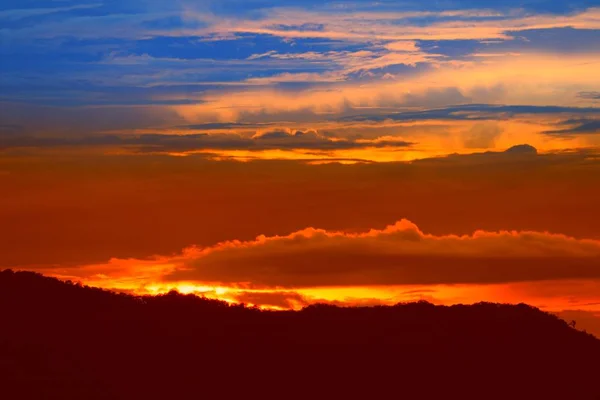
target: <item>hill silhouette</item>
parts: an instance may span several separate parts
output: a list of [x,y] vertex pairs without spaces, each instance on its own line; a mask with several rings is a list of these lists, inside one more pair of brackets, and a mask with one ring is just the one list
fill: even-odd
[[8,399],[139,399],[204,398],[318,398],[484,399],[600,399],[600,340],[574,329],[557,317],[526,305],[503,305],[483,303],[471,306],[437,306],[424,302],[387,307],[343,308],[327,305],[314,305],[299,311],[273,312],[175,293],[157,296],[138,297],[91,288],[27,272],[2,271],[0,275],[0,397]]

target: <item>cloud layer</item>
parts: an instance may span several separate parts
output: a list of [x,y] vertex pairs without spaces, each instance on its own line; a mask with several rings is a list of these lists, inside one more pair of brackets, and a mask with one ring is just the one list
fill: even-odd
[[539,232],[492,232],[480,231],[464,236],[449,235],[439,236],[424,233],[410,221],[402,220],[381,230],[372,230],[362,233],[348,233],[309,228],[284,236],[260,236],[252,241],[230,241],[203,248],[192,247],[185,249],[180,256],[158,258],[154,261],[112,260],[109,264],[72,269],[72,273],[117,279],[121,277],[132,281],[141,280],[145,284],[184,282],[213,287],[244,287],[254,289],[290,289],[324,287],[415,286],[461,284],[494,284],[539,281],[600,279],[600,241],[574,238],[562,235]]
[[411,222],[404,220],[382,230],[375,230],[361,234],[332,232],[311,228],[282,237],[260,237],[252,242],[227,242],[211,248],[187,250],[183,266],[167,276],[168,280],[209,282],[215,284],[234,284],[245,283],[260,287],[287,287],[401,285],[454,284],[463,283],[498,283],[546,280],[600,278],[600,241],[578,240],[561,235],[532,232],[477,232],[470,236],[436,236],[424,234]]
[[[555,1],[495,2],[460,1],[428,4],[422,2],[356,1],[342,7],[336,1],[179,1],[173,4],[155,1],[63,1],[55,5],[33,0],[27,3],[4,2],[0,10],[0,24],[3,41],[0,45],[1,66],[0,100],[6,112],[0,112],[1,125],[22,126],[21,134],[80,135],[118,130],[134,133],[140,129],[173,129],[184,124],[324,122],[355,115],[379,116],[390,111],[422,111],[458,105],[473,104],[579,107],[596,107],[600,82],[596,72],[600,49],[600,1],[559,3]],[[466,147],[494,144],[494,140],[468,137]],[[571,135],[598,133],[588,125],[568,131]],[[292,130],[319,130],[319,126],[286,126]],[[547,126],[547,132],[560,131]]]

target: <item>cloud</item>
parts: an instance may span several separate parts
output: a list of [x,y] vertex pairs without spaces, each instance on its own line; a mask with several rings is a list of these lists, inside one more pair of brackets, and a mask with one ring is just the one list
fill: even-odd
[[559,125],[567,125],[570,127],[563,129],[558,129],[545,131],[544,133],[550,135],[568,136],[575,135],[596,134],[600,133],[600,119],[583,119],[577,120],[570,120],[564,121]]
[[404,98],[401,104],[404,106],[413,107],[420,107],[433,108],[442,107],[450,105],[457,105],[465,103],[470,103],[471,99],[467,97],[456,87],[447,87],[449,88],[437,89],[430,89],[421,93],[407,93]]
[[[297,231],[309,226],[332,230],[380,228],[403,217],[416,222],[422,231],[437,235],[468,234],[478,229],[493,231],[508,229],[559,232],[576,237],[599,239],[598,227],[589,221],[600,219],[600,188],[597,183],[600,175],[600,161],[591,150],[518,155],[498,153],[438,157],[406,163],[391,163],[307,165],[306,161],[258,160],[253,162],[211,161],[204,157],[172,157],[149,154],[115,154],[102,148],[91,153],[80,147],[73,149],[16,149],[0,156],[0,169],[7,175],[1,176],[0,219],[11,226],[0,243],[0,264],[5,267],[22,265],[69,264],[83,265],[130,257],[141,259],[157,254],[176,254],[189,245],[208,246],[230,239],[250,240],[261,234],[269,236]],[[522,142],[518,131],[516,139],[497,147],[503,149]],[[38,251],[31,251],[32,239]],[[48,184],[40,184],[41,175]]]
[[29,17],[41,16],[50,14],[63,13],[79,10],[94,9],[102,6],[101,2],[93,4],[82,4],[63,7],[34,8],[21,8],[0,10],[0,20],[17,20]]
[[600,282],[600,241],[534,231],[477,231],[470,235],[440,235],[424,234],[414,223],[402,220],[381,230],[373,229],[359,233],[308,228],[285,236],[261,236],[249,241],[232,240],[205,247],[189,247],[180,254],[143,259],[114,259],[107,263],[101,264],[44,268],[43,273],[66,279],[82,280],[89,285],[141,293],[162,293],[174,289],[187,293],[200,293],[205,296],[269,307],[297,309],[316,302],[325,302],[343,305],[363,305],[384,304],[425,299],[441,304],[469,303],[483,300],[498,302],[527,301],[550,310],[597,309],[597,289]]
[[[531,58],[541,51],[566,53],[576,43],[586,46],[594,43],[600,23],[599,9],[576,6],[551,7],[513,2],[500,5],[487,3],[486,9],[472,9],[481,3],[467,2],[432,4],[380,2],[353,2],[343,7],[329,1],[319,3],[293,2],[252,2],[250,6],[229,0],[217,5],[214,1],[190,2],[127,1],[91,4],[62,0],[57,8],[37,9],[15,2],[3,5],[0,15],[30,15],[21,24],[3,26],[4,36],[10,38],[0,49],[5,79],[0,88],[4,100],[53,105],[153,105],[164,106],[193,103],[208,109],[203,122],[230,120],[237,115],[230,110],[245,108],[248,113],[265,111],[263,118],[277,113],[309,108],[321,115],[329,115],[341,104],[376,107],[380,103],[397,106],[421,105],[438,107],[453,102],[499,102],[521,97],[520,103],[547,101],[560,103],[571,97],[562,89],[585,78],[593,89],[596,59],[582,68],[581,54],[570,54],[564,59],[550,56],[533,66]],[[288,96],[277,93],[250,93],[248,100],[243,98],[256,85],[288,89]],[[482,81],[485,87],[506,87],[506,91],[478,90],[475,83]],[[522,78],[520,82],[503,82],[508,73]],[[424,96],[417,91],[428,87],[438,95]],[[306,93],[303,89],[323,87],[327,90]],[[360,86],[366,81],[373,83],[364,91]],[[522,57],[515,56],[522,49],[530,52]],[[440,74],[442,69],[457,79]],[[492,70],[497,65],[503,66],[503,71]],[[582,54],[593,55],[584,48]]]
[[578,96],[581,98],[585,99],[600,100],[600,92],[596,91],[585,91],[587,92],[582,92],[578,93]]
[[494,148],[496,140],[503,132],[502,128],[497,123],[475,123],[466,134],[464,138],[464,146],[467,148]]
[[[424,110],[456,106],[487,104],[489,109],[484,111],[495,112],[498,118],[507,119],[516,114],[566,112],[568,108],[592,109],[593,100],[584,101],[577,96],[582,85],[592,86],[599,82],[595,69],[598,59],[597,55],[592,54],[561,58],[548,54],[511,57],[485,62],[464,62],[457,59],[434,68],[429,64],[417,63],[415,67],[400,63],[400,69],[391,71],[398,65],[388,64],[382,71],[374,70],[361,71],[360,62],[368,66],[368,60],[361,60],[356,67],[347,66],[341,73],[347,73],[345,81],[335,81],[334,75],[322,74],[321,84],[294,86],[289,88],[267,87],[258,86],[230,92],[211,92],[200,96],[203,104],[175,106],[178,112],[191,123],[214,122],[251,122],[296,121],[305,120],[310,113],[312,120],[366,114],[381,119],[381,114],[378,109],[387,108]],[[598,113],[599,108],[595,108],[592,112]],[[369,84],[363,84],[366,78]]]
[[521,144],[523,145],[516,145],[506,150],[505,153],[510,154],[518,154],[533,155],[537,154],[537,150],[536,148],[526,144]]
[[368,140],[327,137],[313,130],[285,130],[281,129],[261,132],[250,137],[230,133],[208,134],[204,133],[180,135],[176,134],[107,135],[94,135],[71,137],[39,137],[13,134],[9,136],[0,137],[0,145],[6,148],[33,147],[52,147],[83,146],[89,149],[95,146],[107,146],[132,149],[138,152],[150,152],[154,153],[169,152],[184,152],[210,150],[247,150],[252,151],[275,150],[342,150],[372,148],[403,148],[412,147],[412,143],[392,138]]
[[436,236],[425,234],[413,223],[403,220],[384,229],[355,234],[310,228],[285,236],[261,237],[249,242],[225,242],[209,248],[189,248],[180,260],[181,265],[165,278],[171,281],[194,281],[228,285],[249,284],[258,287],[296,288],[322,286],[417,285],[475,283],[481,284],[569,279],[600,278],[600,241],[580,240],[561,235],[538,232],[488,232],[480,231],[468,236]]
[[[209,30],[215,32],[230,32],[268,34],[285,38],[324,38],[342,40],[362,41],[385,40],[391,41],[416,40],[497,39],[504,40],[509,38],[506,32],[516,32],[537,29],[545,29],[569,27],[580,29],[594,29],[600,26],[597,9],[580,10],[565,15],[532,14],[523,10],[509,10],[493,11],[466,9],[427,10],[422,6],[419,11],[401,10],[390,10],[383,7],[369,11],[355,5],[352,9],[344,8],[307,9],[303,10],[296,8],[271,8],[261,13],[260,18],[237,20],[235,25],[226,19],[216,22]],[[318,29],[305,29],[306,26],[318,27]],[[288,25],[291,20],[295,21],[294,25]]]
[[487,104],[465,104],[415,111],[408,111],[385,114],[373,115],[357,115],[341,118],[340,121],[370,121],[381,122],[386,120],[405,121],[434,120],[463,120],[470,121],[493,120],[508,120],[519,116],[534,115],[600,115],[600,108],[594,107],[539,106],[533,105],[509,105]]
[[273,307],[285,309],[296,309],[304,307],[310,304],[311,301],[297,292],[285,291],[257,292],[241,291],[232,294],[232,298],[235,302],[256,305],[264,307]]
[[404,41],[392,42],[385,44],[385,48],[391,51],[408,52],[416,52],[420,50],[415,41],[409,41],[411,40],[407,41]]
[[56,107],[0,101],[0,120],[5,125],[19,126],[18,134],[11,135],[11,140],[17,141],[28,141],[32,138],[18,138],[28,136],[51,136],[59,142],[64,140],[69,141],[86,140],[85,136],[100,132],[116,130],[133,130],[168,125],[176,126],[181,125],[184,121],[173,109],[149,106],[129,107],[109,106],[103,107]]

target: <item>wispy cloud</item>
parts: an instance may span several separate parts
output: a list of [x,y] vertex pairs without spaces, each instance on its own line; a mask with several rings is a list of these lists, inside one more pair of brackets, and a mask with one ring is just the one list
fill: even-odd
[[[127,128],[160,131],[174,126],[215,123],[307,123],[312,128],[341,118],[367,114],[373,122],[391,111],[423,111],[466,104],[515,105],[570,107],[597,107],[598,78],[600,25],[600,2],[577,2],[559,6],[556,2],[483,2],[474,10],[472,1],[441,5],[412,2],[354,2],[343,7],[334,2],[224,2],[126,2],[62,2],[55,8],[33,4],[27,8],[11,3],[0,9],[3,37],[10,38],[0,45],[1,66],[0,99],[12,109],[30,106],[30,112],[41,106],[59,106],[55,116],[48,116],[47,131],[93,133]],[[96,117],[97,127],[90,127],[92,119],[74,124],[80,107],[110,107],[138,122],[142,107],[162,116],[161,123],[111,124]],[[26,126],[36,123],[7,113],[5,124]],[[550,125],[545,131],[560,131]],[[454,114],[443,121],[458,119]],[[578,134],[589,124],[571,133]],[[588,137],[596,131],[586,129]]]

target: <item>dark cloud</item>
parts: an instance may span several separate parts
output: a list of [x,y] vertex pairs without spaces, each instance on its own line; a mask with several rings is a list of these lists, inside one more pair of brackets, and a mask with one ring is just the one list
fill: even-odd
[[476,104],[466,104],[448,107],[418,111],[401,112],[381,115],[361,115],[342,118],[341,121],[368,121],[379,122],[387,120],[404,121],[437,120],[462,120],[466,121],[489,120],[506,120],[521,115],[546,115],[561,114],[600,115],[600,108],[592,107],[572,107],[550,106],[510,105]]
[[544,133],[550,135],[561,135],[566,136],[586,134],[595,134],[600,133],[600,119],[583,119],[579,120],[575,119],[576,120],[566,120],[559,125],[568,126],[568,128],[545,131]]
[[578,97],[585,99],[589,99],[596,100],[596,99],[600,100],[600,92],[596,91],[585,91],[587,92],[582,92],[578,93]]
[[506,150],[505,153],[512,154],[533,154],[533,155],[537,154],[537,149],[534,147],[530,145],[526,144],[521,144],[523,145],[516,145]]
[[0,146],[7,148],[28,147],[94,146],[116,146],[127,147],[140,152],[182,152],[198,150],[292,150],[296,149],[309,150],[337,150],[376,147],[411,147],[413,143],[402,141],[361,141],[346,139],[337,139],[324,136],[315,131],[291,131],[275,130],[250,137],[246,137],[235,134],[209,134],[203,133],[183,135],[165,134],[148,134],[123,136],[113,135],[96,135],[61,138],[14,135],[0,137]]
[[177,126],[176,129],[202,130],[223,130],[241,128],[257,128],[264,124],[253,124],[245,123],[239,122],[241,123],[212,123],[196,124]]
[[[505,34],[512,40],[484,41],[472,39],[468,40],[422,40],[418,41],[420,49],[431,54],[438,54],[456,59],[472,60],[474,54],[497,53],[536,53],[541,52],[565,54],[584,53],[600,50],[600,29],[578,29],[570,27],[561,27],[559,28],[529,29],[525,30],[506,31]],[[487,17],[499,21],[509,19],[505,16]]]
[[510,282],[600,278],[600,241],[578,240],[564,236],[537,232],[477,232],[470,236],[436,236],[424,234],[412,223],[404,220],[382,230],[373,230],[364,234],[350,234],[309,228],[286,236],[260,237],[254,242],[229,242],[186,254],[182,261],[184,268],[169,275],[166,279],[178,281],[194,281],[227,284],[247,283],[260,287],[282,287],[286,288],[379,285],[467,284],[472,283],[485,284]]
[[558,28],[522,30],[517,32],[506,32],[515,39],[488,46],[488,51],[540,51],[563,54],[566,53],[586,53],[600,50],[600,30],[596,29],[577,29],[570,27]]
[[501,166],[509,171],[536,167],[545,168],[556,162],[577,162],[574,160],[581,160],[587,153],[584,151],[574,153],[570,155],[559,155],[555,154],[547,155],[539,155],[536,148],[527,144],[520,144],[511,147],[504,151],[489,151],[464,155],[460,154],[451,154],[444,157],[430,158],[412,161],[413,165],[443,168],[442,167],[450,168],[459,167],[472,168],[476,167],[481,168],[488,167]]
[[285,31],[324,31],[325,27],[323,24],[307,23],[297,25],[282,25],[284,24],[273,25],[269,27],[271,29]]
[[30,136],[43,135],[55,137],[79,137],[105,131],[145,129],[157,126],[173,126],[180,125],[183,120],[173,109],[158,107],[120,107],[116,106],[106,107],[64,107],[35,105],[11,102],[4,102],[0,101],[0,120],[3,125],[17,125],[21,127],[20,134]]

